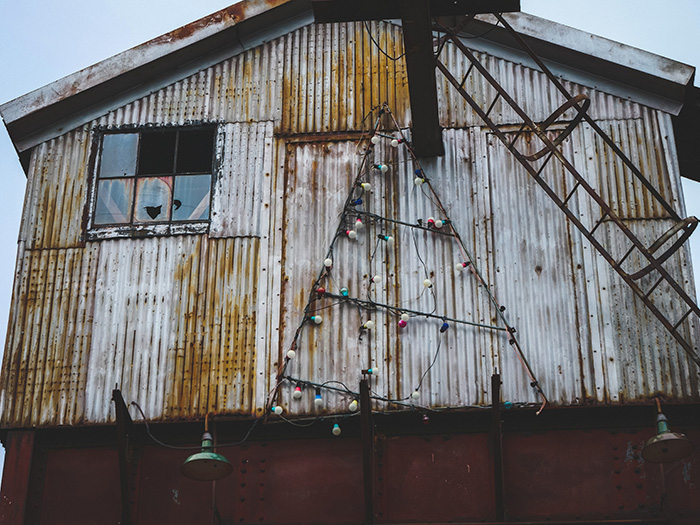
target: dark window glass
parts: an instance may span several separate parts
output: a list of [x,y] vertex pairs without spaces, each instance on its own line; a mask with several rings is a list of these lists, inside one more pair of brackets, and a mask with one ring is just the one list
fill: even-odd
[[138,175],[147,175],[170,174],[174,172],[174,166],[176,139],[176,132],[168,130],[160,132],[149,132],[141,134],[141,142],[139,154]]
[[179,137],[177,159],[177,173],[207,173],[211,171],[214,136],[214,129],[201,129],[199,130],[189,130],[180,132]]

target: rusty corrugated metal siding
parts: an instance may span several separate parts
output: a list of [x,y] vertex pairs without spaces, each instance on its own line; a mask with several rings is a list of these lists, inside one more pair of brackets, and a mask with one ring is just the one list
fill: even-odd
[[[110,391],[116,385],[152,419],[199,418],[209,411],[248,415],[261,411],[280,364],[300,323],[360,164],[365,144],[349,140],[347,133],[371,128],[370,110],[386,100],[400,124],[409,126],[410,114],[404,61],[387,59],[372,43],[362,23],[311,25],[247,51],[113,111],[90,124],[36,147],[32,156],[0,395],[3,426],[84,424],[111,421]],[[698,397],[698,374],[660,325],[628,294],[614,274],[487,132],[461,99],[440,78],[438,86],[446,154],[423,166],[485,280],[518,330],[522,347],[550,401],[560,404],[634,402],[660,392],[675,400]],[[418,404],[434,406],[482,405],[490,402],[490,375],[497,369],[502,376],[504,400],[534,403],[537,399],[504,332],[455,323],[440,335],[441,319],[412,317],[406,329],[398,329],[396,315],[319,301],[309,311],[323,315],[323,324],[305,324],[288,374],[314,382],[341,381],[355,390],[362,367],[379,366],[375,392],[393,399],[407,398],[424,377]],[[215,174],[209,231],[205,234],[85,242],[82,237],[90,187],[93,129],[216,122],[219,172]],[[370,219],[358,239],[339,238],[332,255],[334,266],[324,287],[334,293],[347,286],[352,296],[481,324],[497,324],[495,308],[469,274],[452,270],[462,256],[451,237]],[[590,95],[592,115],[622,144],[666,199],[682,208],[669,115],[597,91],[570,84],[571,91]],[[642,239],[654,239],[669,226],[666,216],[609,156],[583,124],[565,142],[563,147]],[[371,160],[392,165],[389,174],[368,173],[374,191],[364,197],[363,210],[412,224],[440,214],[423,187],[413,186],[414,167],[405,150],[379,143]],[[536,120],[543,120],[563,102],[535,70],[481,53],[489,68]],[[389,56],[402,54],[401,28],[381,21],[368,26]],[[312,392],[295,401],[287,384],[278,400],[294,414],[316,414]],[[666,264],[691,289],[686,252],[681,250]],[[322,412],[345,411],[351,396],[327,392]],[[505,132],[515,131],[516,115],[497,104],[492,115]],[[486,109],[495,94],[470,77],[468,87]],[[543,172],[562,188],[572,184],[554,163]],[[448,45],[445,58],[456,73],[467,68]],[[589,201],[574,204],[584,221],[596,220]],[[370,333],[359,329],[370,316],[377,326]],[[378,240],[380,234],[395,237],[394,247]],[[368,285],[373,274],[383,275],[382,285]],[[434,282],[431,291],[421,285],[426,275]],[[440,343],[440,355],[426,374]],[[697,335],[698,326],[683,325]]]

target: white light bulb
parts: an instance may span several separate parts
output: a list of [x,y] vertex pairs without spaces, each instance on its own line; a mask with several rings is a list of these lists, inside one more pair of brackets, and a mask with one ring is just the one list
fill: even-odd
[[372,367],[370,370],[372,375],[377,375],[379,371],[379,368],[377,367]]
[[420,177],[416,177],[414,180],[414,184],[417,186],[418,186],[422,185],[425,181],[424,179]]
[[382,164],[380,168],[381,172],[383,173],[387,173],[389,169],[389,166],[385,164]]
[[391,146],[397,148],[399,144],[399,141],[397,139],[393,139],[391,142]]
[[278,406],[274,407],[274,412],[276,415],[280,415],[283,413],[283,409],[281,406]]
[[423,286],[427,288],[431,288],[432,287],[432,283],[429,279],[425,279],[423,282]]
[[420,393],[416,390],[411,394],[411,398],[414,400],[418,400],[420,397]]
[[287,353],[287,357],[290,359],[294,359],[296,356],[296,352],[293,350],[289,350]]
[[366,321],[363,326],[367,329],[370,330],[374,328],[374,322],[371,320]]
[[378,135],[373,135],[371,138],[371,143],[376,145],[377,144],[379,143],[380,139]]
[[358,409],[358,404],[357,400],[353,400],[349,405],[348,407],[351,412],[356,412]]
[[354,230],[349,230],[347,233],[348,237],[353,240],[357,238],[357,232]]
[[387,244],[391,246],[393,246],[394,242],[394,238],[391,236],[387,236],[386,239]]
[[299,399],[302,397],[302,392],[300,387],[296,387],[294,392],[293,394],[293,398],[298,400]]
[[323,400],[320,394],[317,394],[314,400],[314,405],[318,408],[322,407],[323,404]]
[[323,320],[322,316],[318,315],[314,315],[316,316],[312,316],[312,321],[313,319],[314,323],[318,325],[322,323],[323,321]]
[[377,284],[381,283],[382,279],[383,278],[379,275],[375,275],[372,279],[372,282],[376,284]]
[[334,424],[332,431],[332,433],[334,436],[338,436],[342,433],[341,429],[338,424]]
[[328,258],[324,260],[324,265],[326,268],[330,268],[332,266],[333,262],[331,258]]
[[362,183],[361,186],[364,191],[369,192],[371,189],[372,188],[370,183],[364,182],[366,183]]
[[444,223],[442,220],[436,220],[435,223],[435,227],[439,229],[440,227],[441,229]]
[[401,315],[401,319],[405,321],[408,321],[410,317],[409,314],[405,313],[402,313]]
[[464,270],[464,266],[463,263],[459,262],[455,264],[455,271],[459,273],[463,271]]
[[355,223],[355,230],[358,231],[362,230],[364,228],[364,224],[362,223],[361,219],[358,218]]

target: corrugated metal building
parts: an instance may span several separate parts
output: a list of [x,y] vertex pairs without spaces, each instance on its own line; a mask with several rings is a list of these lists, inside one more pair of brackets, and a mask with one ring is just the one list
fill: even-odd
[[[28,180],[0,390],[0,418],[7,455],[0,523],[201,523],[208,520],[289,522],[430,521],[698,519],[697,454],[660,472],[639,457],[640,444],[654,433],[652,398],[662,398],[673,423],[698,442],[698,366],[539,187],[445,78],[438,75],[436,89],[444,155],[419,159],[430,186],[414,184],[416,163],[404,142],[394,149],[386,138],[373,147],[368,139],[385,102],[399,128],[384,113],[378,130],[394,137],[415,135],[401,20],[318,22],[310,2],[243,2],[4,105],[0,112],[24,162]],[[675,135],[688,131],[685,114],[694,68],[617,44],[613,55],[603,55],[601,41],[583,44],[580,32],[520,13],[505,16],[518,32],[529,37],[570,91],[590,98],[589,116],[618,143],[680,217],[685,217],[680,181],[685,151]],[[676,222],[583,121],[560,146],[625,225],[649,246]],[[524,53],[502,39],[498,30],[464,41],[535,122],[543,122],[566,101]],[[129,406],[136,427],[124,431],[114,389],[142,409],[154,433],[170,444],[196,444],[206,414],[215,414],[219,443],[246,440],[241,447],[220,449],[233,462],[235,475],[213,486],[180,477],[179,464],[190,452],[161,449],[146,434],[138,409]],[[477,74],[452,42],[445,43],[442,60],[503,133],[534,153],[539,140],[533,131],[521,132],[518,114]],[[372,441],[373,472],[363,471],[359,416],[349,408],[369,367],[376,433]],[[191,131],[210,137],[211,166],[184,169]],[[689,295],[695,296],[688,250],[683,246],[664,265]],[[575,189],[563,168],[552,161],[540,173],[565,195]],[[598,218],[589,202],[577,196],[570,205],[581,222],[592,225]],[[541,400],[517,353],[520,347],[551,407],[534,416]],[[623,255],[626,248],[613,224],[604,222],[598,234]],[[661,285],[656,292],[666,314],[676,319],[685,313]],[[698,322],[692,314],[678,328],[698,351]],[[466,254],[486,283],[454,268]],[[139,165],[110,167],[113,146]],[[358,196],[358,180],[373,185],[348,216],[348,199]],[[366,223],[354,240],[343,234],[348,218]],[[554,138],[576,115],[570,109],[548,131]],[[184,213],[189,193],[201,184],[200,203]],[[488,418],[503,407],[504,434]],[[497,306],[518,332],[515,348]],[[447,221],[444,230],[424,227],[429,217]],[[129,440],[128,447],[114,437],[114,423]],[[475,33],[496,23],[483,15]],[[175,165],[155,166],[174,151]],[[281,509],[267,500],[289,495]],[[344,428],[338,439],[329,432],[335,422]],[[401,312],[410,313],[406,328],[397,324]],[[324,274],[324,259],[331,256],[334,267]],[[503,383],[494,399],[494,373]],[[313,403],[320,384],[324,404]],[[164,197],[164,210],[149,200]],[[388,163],[388,173],[370,167]]]

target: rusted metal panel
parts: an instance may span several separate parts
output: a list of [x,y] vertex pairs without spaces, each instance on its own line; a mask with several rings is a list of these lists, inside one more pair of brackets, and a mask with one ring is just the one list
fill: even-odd
[[29,489],[32,461],[34,453],[35,431],[10,431],[4,441],[5,455],[3,467],[3,476],[2,489],[0,493],[0,523],[7,524],[24,523],[25,515],[30,498]]
[[[403,43],[401,31],[397,26],[383,22],[364,23],[348,23],[311,25],[284,36],[284,80],[281,131],[285,133],[321,132],[369,128],[373,124],[364,120],[370,110],[387,101],[401,122],[409,122],[409,98],[404,59],[392,60],[387,57],[399,57],[403,52]],[[386,55],[372,42],[371,38],[375,39]]]
[[12,312],[13,323],[9,326],[2,374],[2,425],[15,427],[45,425],[77,424],[83,421],[86,369],[92,333],[92,305],[99,245],[86,249],[20,251]]
[[21,223],[20,240],[24,241],[28,249],[74,248],[80,245],[83,217],[87,195],[87,184],[88,158],[91,145],[89,127],[86,126],[39,145],[33,153],[34,160],[28,177],[24,210]]
[[266,353],[256,342],[257,294],[260,242],[255,238],[208,239],[204,236],[178,236],[173,238],[103,241],[97,276],[92,347],[87,367],[86,414],[89,421],[98,422],[113,421],[110,393],[116,383],[122,391],[126,400],[138,402],[149,419],[203,417],[208,411],[251,414],[254,410],[256,359]]

